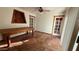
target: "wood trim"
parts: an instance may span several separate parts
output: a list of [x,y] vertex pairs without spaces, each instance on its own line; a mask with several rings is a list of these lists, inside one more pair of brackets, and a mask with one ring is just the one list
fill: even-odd
[[57,16],[53,16],[56,17],[64,17],[66,15],[55,15]]

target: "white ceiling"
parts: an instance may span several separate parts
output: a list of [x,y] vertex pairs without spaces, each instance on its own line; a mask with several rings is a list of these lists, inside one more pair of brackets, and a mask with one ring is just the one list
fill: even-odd
[[66,9],[66,7],[43,7],[44,10],[56,11],[54,10],[59,11],[65,11]]
[[[42,6],[43,10],[47,10],[55,12],[63,12],[68,8],[66,7],[43,7]],[[36,12],[38,12],[38,7],[19,7],[27,11]]]

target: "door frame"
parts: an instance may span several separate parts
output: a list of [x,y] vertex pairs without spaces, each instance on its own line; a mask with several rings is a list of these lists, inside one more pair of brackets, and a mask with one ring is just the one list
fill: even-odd
[[[63,18],[62,21],[64,19],[64,15],[56,15],[58,16],[54,16],[53,22],[52,33],[52,34],[56,36],[60,36],[60,34],[58,34],[54,33],[54,31],[56,23],[56,18]],[[61,28],[61,27],[60,26],[60,28]]]

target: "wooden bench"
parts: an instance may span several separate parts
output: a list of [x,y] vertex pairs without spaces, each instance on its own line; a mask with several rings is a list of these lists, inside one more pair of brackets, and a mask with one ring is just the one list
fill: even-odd
[[7,43],[8,44],[7,47],[10,47],[11,42],[10,38],[10,34],[11,35],[19,33],[26,32],[28,35],[28,32],[32,32],[32,37],[33,35],[33,28],[29,27],[23,27],[19,28],[12,28],[4,29],[0,29],[0,33],[1,33],[3,37],[3,41],[4,39]]

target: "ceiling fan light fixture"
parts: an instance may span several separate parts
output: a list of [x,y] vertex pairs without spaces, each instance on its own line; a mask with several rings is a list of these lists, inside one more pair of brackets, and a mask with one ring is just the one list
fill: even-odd
[[43,12],[43,11],[42,7],[39,7],[39,12]]

